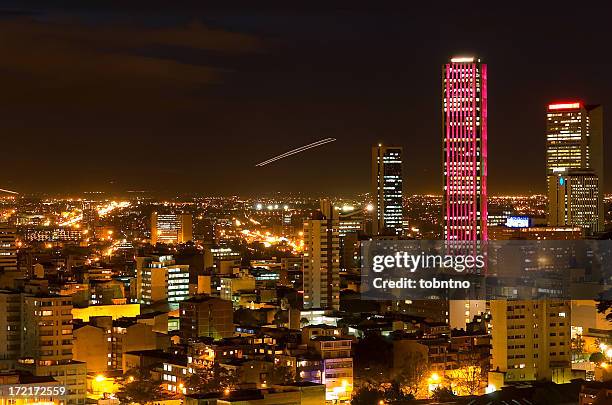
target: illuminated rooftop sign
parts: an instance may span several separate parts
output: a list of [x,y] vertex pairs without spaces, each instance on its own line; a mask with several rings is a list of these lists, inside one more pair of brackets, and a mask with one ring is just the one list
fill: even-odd
[[528,228],[530,225],[530,218],[527,216],[509,216],[507,219],[506,223],[506,227],[513,228]]
[[455,58],[451,58],[451,62],[454,63],[473,63],[474,61],[474,57],[453,57]]
[[549,110],[553,110],[572,109],[579,109],[581,106],[579,102],[574,102],[576,103],[566,103],[550,104],[548,107]]

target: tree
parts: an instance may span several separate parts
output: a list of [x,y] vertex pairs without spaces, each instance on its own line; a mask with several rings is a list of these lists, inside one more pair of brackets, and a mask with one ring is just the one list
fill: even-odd
[[122,404],[136,403],[144,405],[153,403],[153,402],[164,398],[165,396],[159,383],[151,380],[150,378],[138,378],[131,376],[123,381],[124,383],[119,390],[116,395]]
[[585,355],[584,351],[585,345],[585,340],[581,337],[583,336],[579,334],[575,336],[577,337],[571,339],[571,347],[572,361],[576,360],[580,360],[584,359]]
[[262,321],[255,316],[255,312],[251,309],[242,307],[234,311],[233,315],[234,323],[236,323],[245,326],[249,326],[256,327],[262,325]]
[[604,314],[606,314],[606,318],[608,321],[612,321],[612,312],[609,311],[612,309],[612,301],[608,300],[598,300],[597,303],[596,307],[598,312]]
[[377,388],[381,383],[391,381],[392,351],[392,344],[376,333],[367,335],[356,344],[354,348],[355,368],[356,375],[363,381]]
[[454,376],[450,379],[452,384],[456,389],[459,395],[477,395],[486,381],[488,380],[483,374],[482,369],[477,365],[471,365],[467,366],[463,366],[453,371]]
[[608,291],[601,293],[596,301],[597,303],[596,307],[598,312],[602,314],[606,314],[606,320],[612,323],[612,299],[610,289]]
[[428,371],[427,358],[420,352],[412,352],[405,357],[402,369],[395,379],[400,383],[405,393],[411,395],[416,398],[420,397],[422,393],[426,392],[428,388],[427,383]]
[[472,352],[468,353],[462,353],[458,363],[458,368],[453,370],[449,373],[452,386],[456,388],[458,395],[474,395],[478,394],[482,387],[485,386],[488,379],[486,374],[488,370],[486,364],[477,352]]
[[359,389],[354,393],[351,399],[351,405],[373,405],[377,404],[384,399],[384,393],[381,391],[375,388],[367,386]]
[[400,401],[412,401],[415,397],[411,394],[406,392],[399,381],[393,379],[384,392],[384,396],[386,401],[394,403]]
[[201,393],[220,392],[225,390],[234,388],[239,382],[238,374],[222,366],[218,363],[215,363],[207,367],[201,367],[194,369],[195,373],[189,378],[186,385],[191,393]]
[[594,352],[596,353],[592,353],[589,359],[591,362],[599,364],[605,361],[605,357],[603,353],[599,352]]
[[275,313],[274,318],[274,324],[279,328],[289,324],[289,311],[279,310]]
[[295,381],[295,375],[294,371],[291,367],[280,365],[281,366],[276,366],[272,368],[267,377],[268,379],[268,384],[289,384]]
[[456,398],[455,394],[454,394],[450,388],[446,387],[437,387],[432,393],[431,398],[439,402],[447,402],[454,401]]

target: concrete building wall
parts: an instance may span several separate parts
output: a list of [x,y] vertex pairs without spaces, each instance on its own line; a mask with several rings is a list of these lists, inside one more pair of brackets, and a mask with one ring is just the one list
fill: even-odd
[[110,342],[108,342],[108,335],[104,329],[95,326],[87,325],[74,330],[74,335],[73,358],[86,363],[87,371],[97,373],[105,371],[109,368],[108,362],[109,362],[108,354],[110,353]]

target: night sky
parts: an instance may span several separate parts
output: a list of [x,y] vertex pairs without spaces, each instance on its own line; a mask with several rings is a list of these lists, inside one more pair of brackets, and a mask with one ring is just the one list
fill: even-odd
[[[605,104],[606,135],[612,133],[612,66],[610,9],[579,5],[512,3],[512,8],[469,8],[468,2],[454,7],[438,2],[385,2],[374,7],[352,2],[312,2],[300,9],[291,1],[259,6],[196,6],[180,1],[114,2],[53,2],[54,7],[44,3],[0,2],[0,187],[25,192],[60,192],[146,190],[169,193],[199,193],[207,195],[254,195],[279,191],[345,195],[369,190],[370,146],[378,141],[404,146],[404,193],[441,192],[441,65],[453,55],[477,54],[489,64],[489,188],[492,194],[541,192],[545,189],[544,152],[546,103],[577,98],[591,104]],[[258,169],[253,165],[295,147],[327,137],[337,138],[336,142]],[[612,139],[605,135],[607,174],[612,166]]]

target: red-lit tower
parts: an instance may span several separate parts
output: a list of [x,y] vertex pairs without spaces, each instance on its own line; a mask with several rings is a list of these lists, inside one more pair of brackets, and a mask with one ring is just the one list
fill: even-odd
[[443,198],[444,236],[446,240],[487,240],[487,65],[474,57],[456,57],[443,66],[443,185],[444,189]]

